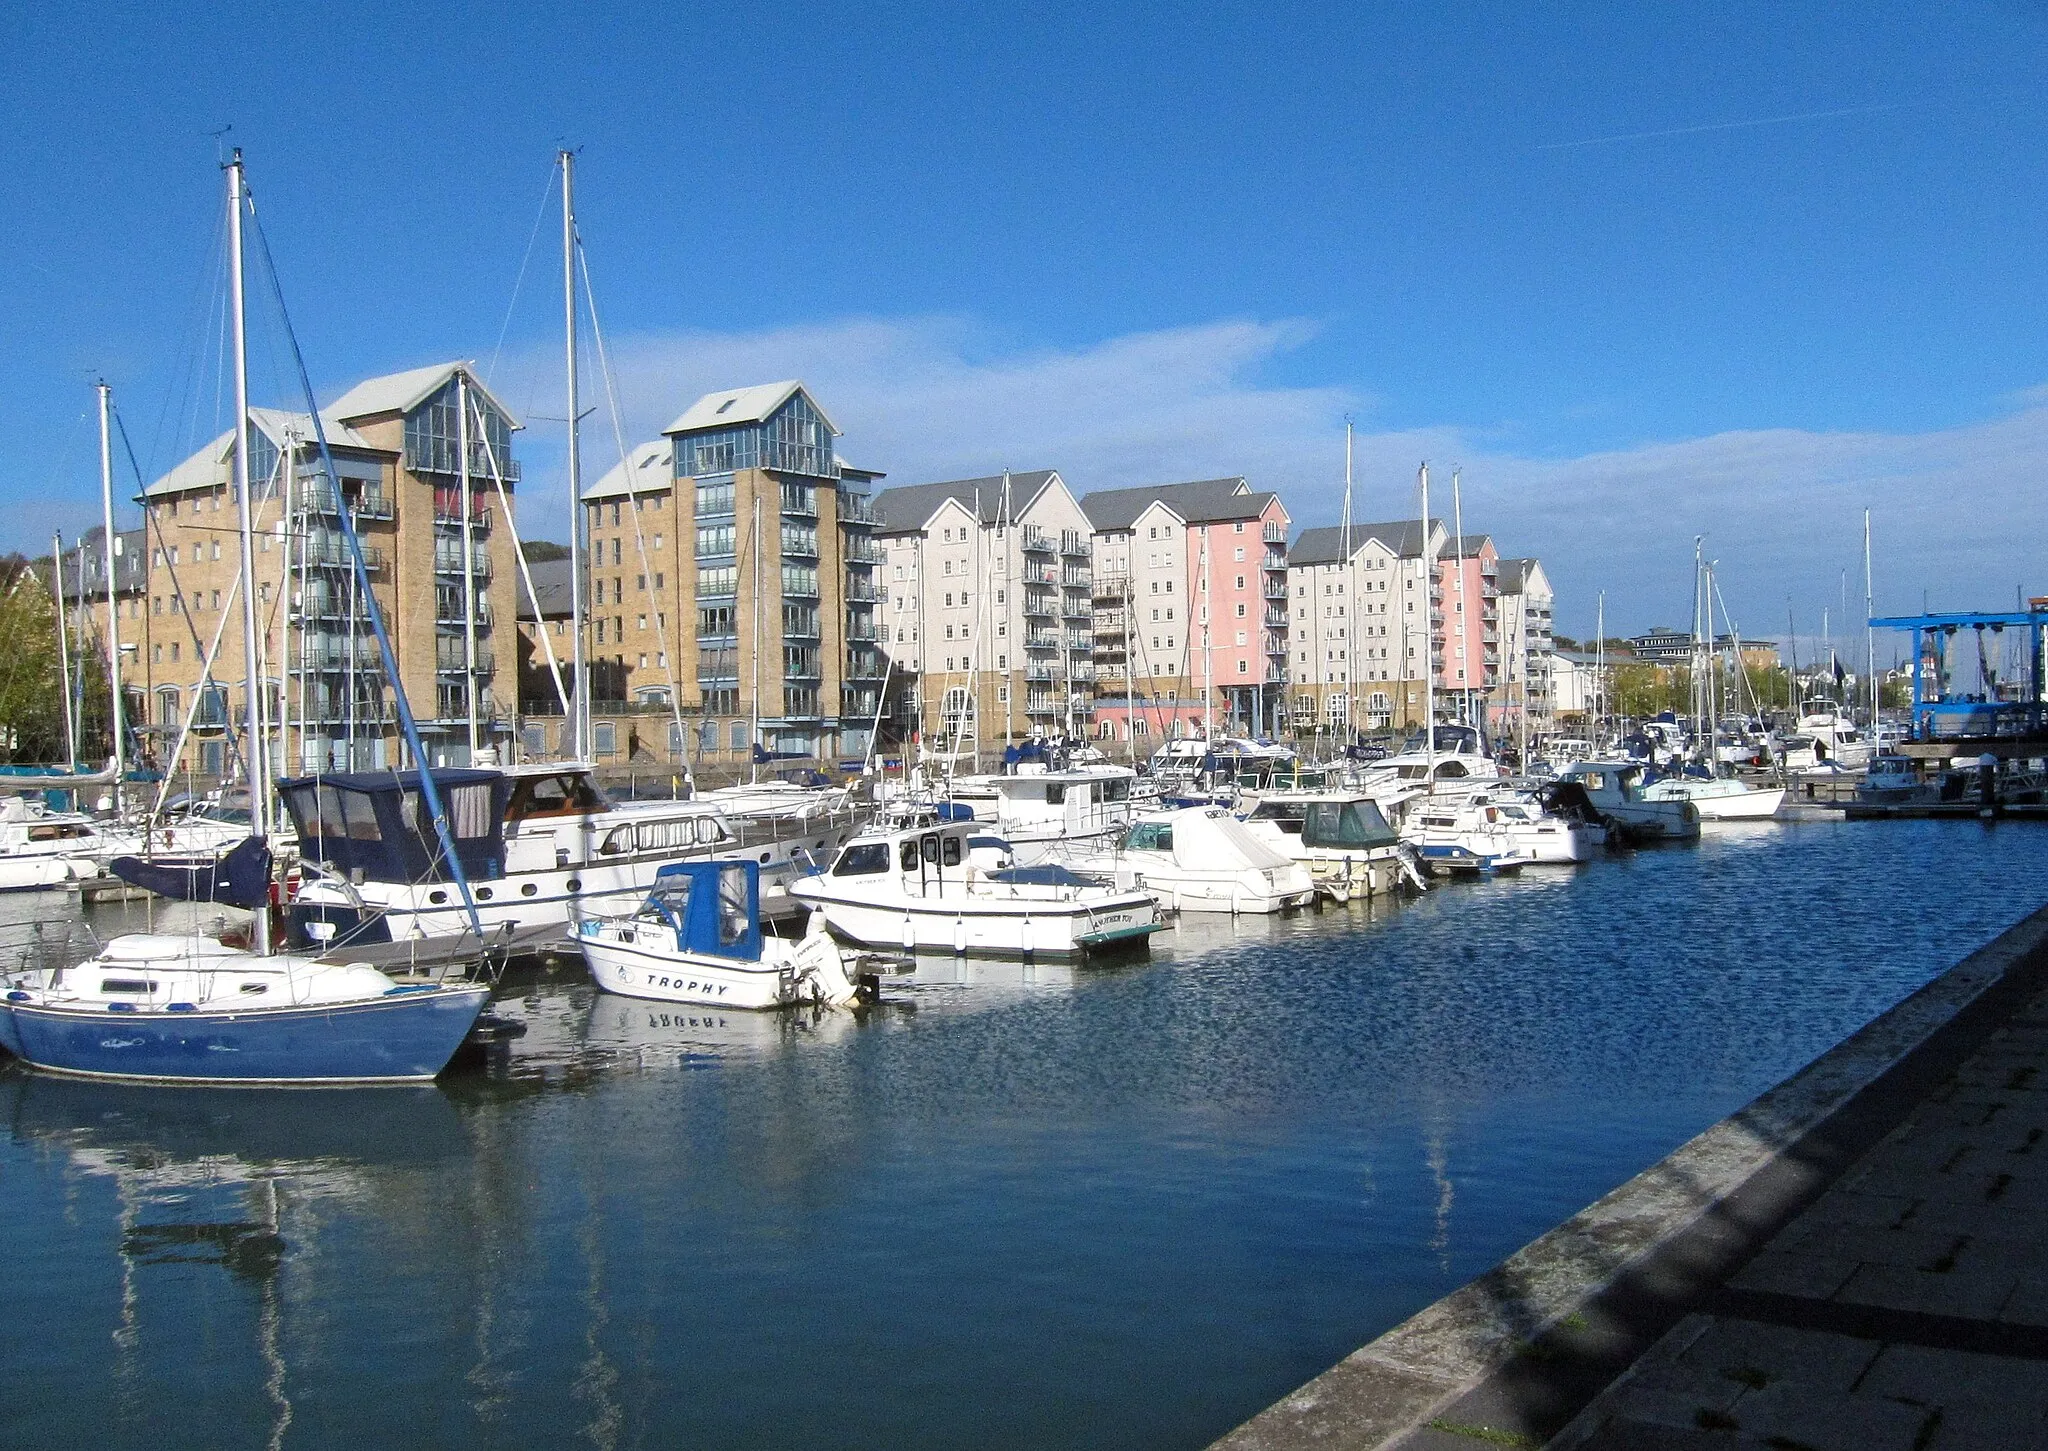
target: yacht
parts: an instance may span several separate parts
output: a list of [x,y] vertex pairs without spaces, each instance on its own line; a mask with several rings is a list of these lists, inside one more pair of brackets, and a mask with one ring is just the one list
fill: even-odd
[[1608,825],[1632,843],[1696,840],[1700,833],[1700,810],[1691,801],[1646,801],[1637,783],[1645,763],[1634,760],[1573,762],[1560,776],[1558,781],[1576,786]]
[[1103,765],[1068,770],[957,777],[946,796],[954,806],[964,806],[1010,845],[1019,862],[1027,866],[1051,858],[1062,848],[1103,846],[1119,837],[1132,819],[1135,773],[1126,767]]
[[1132,823],[1112,850],[1077,856],[1070,862],[1078,872],[1105,877],[1119,887],[1149,891],[1164,906],[1183,912],[1266,914],[1312,905],[1318,892],[1307,867],[1260,841],[1242,823],[1217,806],[1184,808],[1150,816]]
[[[662,867],[677,861],[745,857],[762,869],[764,897],[786,898],[786,884],[853,838],[857,820],[849,808],[828,806],[760,817],[730,816],[715,803],[690,800],[614,804],[604,795],[587,764],[561,763],[507,768],[434,768],[434,780],[447,804],[461,873],[474,890],[476,918],[487,936],[561,928],[594,910],[616,910],[646,895]],[[290,910],[295,940],[341,945],[382,943],[471,931],[472,919],[448,863],[440,859],[431,820],[425,814],[418,771],[385,770],[308,777],[280,782],[280,792],[297,829],[305,876]]]
[[653,888],[635,910],[620,915],[585,917],[572,932],[598,985],[607,992],[644,999],[756,1010],[811,1004],[840,1007],[853,1001],[858,991],[820,916],[812,916],[812,930],[796,942],[763,934],[758,862],[712,860],[669,864],[657,872]]
[[1817,709],[1801,715],[1797,723],[1797,733],[1811,741],[1815,765],[1850,770],[1860,769],[1868,765],[1873,753],[1870,741],[1852,721],[1831,705],[1823,705]]
[[1260,800],[1244,821],[1254,839],[1306,866],[1317,887],[1338,902],[1425,885],[1411,856],[1371,795],[1346,789],[1274,793]]
[[1056,864],[986,869],[971,860],[972,842],[984,833],[976,822],[929,822],[863,832],[842,847],[828,869],[795,881],[790,894],[822,917],[836,934],[869,947],[1001,956],[1073,956],[1141,946],[1163,925],[1152,895],[1089,881]]
[[1421,800],[1411,809],[1402,828],[1403,839],[1415,847],[1423,867],[1434,872],[1487,874],[1518,870],[1525,860],[1503,822],[1500,808],[1481,796],[1459,800]]
[[1641,798],[1646,801],[1689,801],[1697,810],[1702,822],[1772,819],[1778,811],[1786,793],[1784,787],[1752,786],[1739,780],[1722,777],[1695,777],[1679,775],[1670,776],[1641,787]]

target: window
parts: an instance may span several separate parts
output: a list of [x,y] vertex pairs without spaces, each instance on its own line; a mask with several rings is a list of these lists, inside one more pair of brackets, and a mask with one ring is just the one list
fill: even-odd
[[1235,614],[1237,618],[1245,618],[1247,613],[1247,607],[1244,603],[1240,602],[1235,605]]
[[860,843],[846,847],[833,869],[833,876],[859,876],[876,874],[888,871],[890,866],[890,852],[886,843]]
[[[601,721],[596,723],[593,728],[594,748],[598,755],[614,755],[617,751],[617,727],[615,722]],[[617,506],[613,505],[615,515]]]

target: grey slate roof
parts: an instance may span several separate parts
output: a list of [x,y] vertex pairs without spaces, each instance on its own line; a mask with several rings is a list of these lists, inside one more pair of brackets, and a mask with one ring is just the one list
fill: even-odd
[[[106,582],[104,571],[103,527],[93,526],[77,540],[67,542],[61,562],[61,577],[66,600],[73,603],[79,598],[81,587],[79,544],[84,546],[83,588],[94,599],[104,602]],[[146,528],[117,531],[120,552],[116,555],[116,589],[119,594],[138,593],[146,589],[148,549]],[[38,560],[38,573],[48,586],[49,576]]]
[[703,395],[661,432],[671,435],[711,428],[723,428],[745,423],[760,423],[773,415],[795,393],[802,389],[829,430],[836,436],[840,431],[799,379],[777,382],[736,389],[721,390]]
[[[994,523],[1002,508],[1004,476],[995,476],[892,488],[875,495],[882,535],[919,532],[947,500],[955,500],[972,515],[979,506],[978,523]],[[1026,511],[1058,475],[1054,469],[1010,473],[1010,516],[1014,518]]]
[[[1422,551],[1421,525],[1418,519],[1361,524],[1355,523],[1351,526],[1353,552],[1376,538],[1398,558],[1420,558]],[[1343,556],[1343,526],[1327,526],[1302,530],[1287,554],[1291,566],[1340,563]]]
[[552,619],[569,617],[572,612],[571,577],[571,559],[530,562],[529,566],[534,592],[541,604],[538,616],[523,584],[517,586],[518,617],[521,621],[531,623],[540,618]]
[[1079,500],[1080,506],[1096,532],[1129,530],[1141,514],[1155,502],[1162,502],[1187,523],[1208,523],[1259,518],[1276,495],[1269,492],[1252,492],[1245,478],[1235,477],[1093,492]]

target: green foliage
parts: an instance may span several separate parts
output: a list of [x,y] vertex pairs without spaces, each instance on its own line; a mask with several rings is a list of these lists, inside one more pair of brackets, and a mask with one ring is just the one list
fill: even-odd
[[0,558],[0,751],[9,761],[59,761],[64,753],[63,702],[53,600],[27,560],[16,554]]
[[522,542],[522,551],[528,563],[551,562],[569,558],[571,552],[568,546],[550,541],[537,539]]

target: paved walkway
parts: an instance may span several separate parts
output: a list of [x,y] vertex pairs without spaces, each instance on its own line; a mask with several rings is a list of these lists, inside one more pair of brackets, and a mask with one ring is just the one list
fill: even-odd
[[[1573,1451],[1712,1451],[1751,1446],[1786,1451],[1941,1451],[1945,1448],[2048,1448],[2048,991],[2024,1004],[1898,1125],[1764,1245],[1698,1312],[1686,1316],[1549,1443]],[[1529,1439],[1438,1422],[1431,1445],[1533,1444]]]

